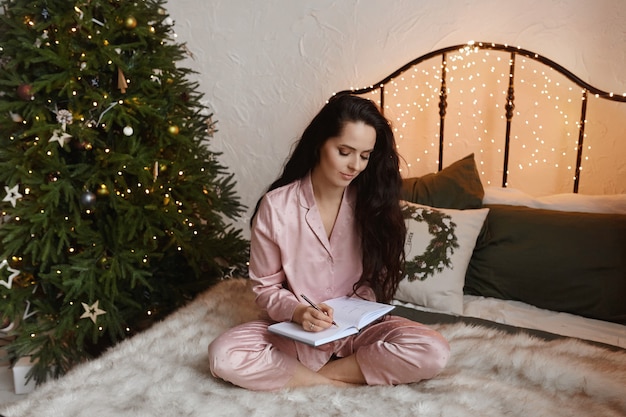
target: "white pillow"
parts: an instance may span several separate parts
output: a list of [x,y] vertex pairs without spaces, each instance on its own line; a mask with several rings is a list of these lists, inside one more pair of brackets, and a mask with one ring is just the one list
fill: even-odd
[[481,209],[465,210],[435,208],[408,202],[402,202],[407,230],[407,236],[405,245],[407,274],[402,280],[394,297],[401,301],[408,302],[439,311],[459,314],[463,314],[463,290],[466,271],[479,234],[489,210],[485,208]]
[[598,195],[589,195],[574,193],[567,193],[536,197],[530,195],[522,191],[512,188],[490,187],[485,187],[485,194],[483,200],[483,204],[493,204],[514,205],[551,210],[574,212],[607,213],[626,214],[626,194]]

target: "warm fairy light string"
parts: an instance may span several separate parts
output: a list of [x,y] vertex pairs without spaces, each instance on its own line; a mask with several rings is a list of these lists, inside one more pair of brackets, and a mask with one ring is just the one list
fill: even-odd
[[[567,169],[569,182],[575,180],[575,166],[578,143],[581,108],[584,90],[550,67],[542,63],[518,54],[516,59],[514,82],[515,93],[510,146],[509,180],[513,171],[536,170],[538,176],[542,165]],[[447,106],[444,142],[446,149],[465,145],[475,153],[478,168],[487,185],[500,185],[502,170],[502,157],[492,163],[486,152],[486,141],[500,156],[504,151],[504,134],[506,123],[506,103],[509,78],[510,52],[481,49],[470,44],[456,53],[447,53],[446,84]],[[408,69],[384,85],[385,102],[384,111],[392,122],[399,152],[405,159],[408,172],[402,172],[406,177],[436,170],[439,144],[439,99],[441,84],[441,55],[421,63]],[[580,169],[590,158],[592,144],[587,141],[587,124],[583,138],[584,149]],[[369,97],[380,105],[380,87],[369,92]],[[413,167],[423,168],[427,164],[425,172],[412,172]],[[587,100],[600,97],[589,93]],[[429,123],[419,123],[426,117]],[[535,100],[528,103],[528,96]]]
[[[487,59],[492,54],[487,50],[484,57],[478,61],[466,57],[479,58],[470,53],[448,56],[446,80],[448,98],[453,94],[461,98],[452,113],[453,102],[449,100],[449,108],[445,119],[457,121],[448,124],[445,145],[450,149],[461,140],[486,141],[496,146],[495,152],[503,153],[503,145],[500,132],[495,130],[486,120],[491,108],[504,125],[506,118],[503,105],[506,101],[509,73],[509,60],[497,54],[494,58],[494,65],[489,66]],[[407,134],[403,132],[408,120],[414,120],[411,107],[422,113],[430,106],[438,104],[441,80],[441,66],[435,65],[429,68],[413,68],[413,72],[420,73],[424,76],[431,77],[433,82],[426,81],[420,95],[425,100],[421,103],[411,103],[402,109],[394,121],[394,127],[399,143],[399,150],[402,154],[402,143]],[[531,168],[534,164],[549,163],[552,159],[549,155],[541,156],[545,142],[541,137],[543,127],[539,111],[540,103],[536,100],[522,124],[528,131],[523,133],[532,137],[536,143],[530,142],[520,145],[528,158],[527,167]],[[534,79],[529,82],[520,77],[517,81],[519,90],[523,84],[526,88],[535,90],[540,89],[539,95],[551,99],[549,92],[554,82],[545,71],[540,74],[534,69],[530,75]],[[563,119],[564,133],[568,139],[574,137],[572,149],[576,151],[578,122],[574,123],[574,136],[569,128],[569,114],[559,107],[560,97],[555,95],[555,107]],[[406,74],[390,83],[385,92],[387,95],[398,96],[402,84],[406,79]],[[424,154],[437,151],[439,144],[439,134],[437,130]],[[477,160],[481,174],[485,175],[485,161],[477,155]],[[516,133],[514,126],[511,138],[512,142],[511,146],[515,146],[514,142],[520,139],[521,132]],[[485,69],[492,74],[484,76],[479,72],[472,72],[472,68],[479,67]],[[518,74],[526,68],[527,60],[523,59],[518,69]],[[560,151],[558,147],[551,147],[550,152],[555,153],[560,152],[565,157],[568,152]],[[517,109],[514,114],[514,118],[525,117]],[[521,171],[525,168],[524,164],[519,163],[515,166]],[[418,164],[422,161],[422,157],[418,156],[413,161]],[[554,160],[553,165],[558,167],[560,162]],[[491,184],[491,179],[486,179],[486,184]],[[408,169],[412,166],[411,162],[407,162]],[[386,105],[386,110],[391,110],[390,105]],[[493,82],[497,83],[495,88],[491,86]],[[480,149],[479,153],[484,153],[485,149]],[[458,88],[454,81],[460,82]],[[566,99],[571,104],[572,98]],[[519,107],[519,99],[515,104]],[[569,164],[569,170],[574,168]]]

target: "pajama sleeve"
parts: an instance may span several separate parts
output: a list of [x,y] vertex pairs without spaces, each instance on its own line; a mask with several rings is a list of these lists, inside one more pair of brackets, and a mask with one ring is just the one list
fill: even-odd
[[250,260],[249,269],[250,277],[257,283],[253,288],[256,295],[256,301],[257,305],[267,311],[268,315],[275,321],[290,321],[299,302],[293,293],[285,287],[286,279],[282,264],[281,250],[276,240],[276,236],[282,231],[276,216],[276,212],[265,197],[261,202],[251,232]]

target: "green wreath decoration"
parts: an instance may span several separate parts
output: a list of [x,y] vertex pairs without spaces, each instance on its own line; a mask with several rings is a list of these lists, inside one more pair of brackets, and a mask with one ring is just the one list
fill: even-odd
[[[415,206],[406,204],[402,207],[403,218],[427,223],[429,232],[433,237],[423,254],[415,256],[413,259],[407,259],[405,263],[405,278],[411,281],[419,280],[422,281],[447,267],[451,267],[451,262],[450,258],[454,252],[454,249],[459,247],[458,241],[455,233],[456,225],[450,216],[438,210],[425,207]],[[411,235],[407,235],[407,244],[410,244]]]

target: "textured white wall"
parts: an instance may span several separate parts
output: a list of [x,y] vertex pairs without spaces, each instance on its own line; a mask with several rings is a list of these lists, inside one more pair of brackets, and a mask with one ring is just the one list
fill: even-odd
[[[250,211],[265,188],[278,174],[291,146],[311,118],[332,93],[348,88],[366,86],[381,79],[393,70],[418,56],[435,49],[474,40],[511,44],[535,51],[559,63],[590,83],[604,89],[621,93],[626,91],[626,78],[622,75],[626,62],[626,3],[622,0],[389,0],[170,0],[166,7],[173,18],[179,41],[186,42],[194,57],[184,64],[199,72],[197,79],[218,122],[218,131],[211,143],[212,149],[223,153],[220,160],[235,174],[238,193]],[[238,225],[248,234],[247,216]]]

